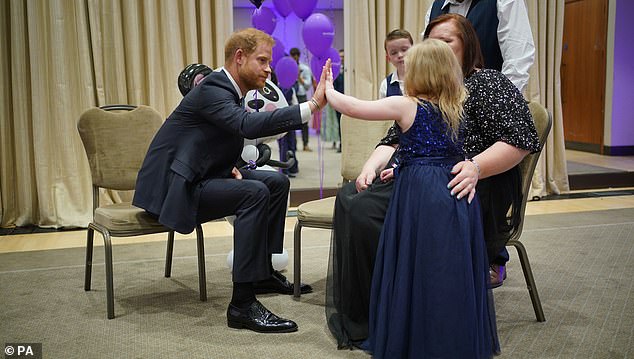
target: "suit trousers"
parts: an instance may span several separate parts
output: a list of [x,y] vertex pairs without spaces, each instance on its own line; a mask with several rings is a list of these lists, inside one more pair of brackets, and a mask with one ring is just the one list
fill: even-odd
[[231,215],[235,215],[234,228],[234,256],[232,277],[233,281],[239,283],[254,282],[266,279],[272,275],[270,258],[272,253],[281,253],[283,249],[284,229],[290,183],[286,176],[276,171],[241,170],[243,179],[239,180],[231,178],[219,178],[209,179],[202,182],[203,187],[200,197],[197,221],[201,223]]

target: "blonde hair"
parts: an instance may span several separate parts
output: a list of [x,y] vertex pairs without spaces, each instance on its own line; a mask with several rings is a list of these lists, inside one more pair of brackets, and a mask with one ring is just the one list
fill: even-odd
[[424,97],[437,104],[455,139],[457,135],[459,127],[464,114],[463,105],[467,95],[463,82],[463,73],[459,63],[451,49],[445,42],[434,39],[425,39],[424,41],[410,48],[405,55],[405,71],[404,87],[407,95],[413,97]]
[[238,49],[242,49],[247,56],[254,52],[259,44],[266,43],[273,47],[275,43],[274,39],[269,35],[264,32],[254,28],[248,28],[233,33],[225,43],[225,64],[230,63],[235,53]]

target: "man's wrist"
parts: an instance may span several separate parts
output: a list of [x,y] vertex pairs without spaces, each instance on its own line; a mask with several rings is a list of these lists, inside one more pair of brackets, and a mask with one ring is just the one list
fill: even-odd
[[314,106],[316,110],[317,111],[321,111],[321,107],[317,101],[313,96],[310,100],[310,101]]

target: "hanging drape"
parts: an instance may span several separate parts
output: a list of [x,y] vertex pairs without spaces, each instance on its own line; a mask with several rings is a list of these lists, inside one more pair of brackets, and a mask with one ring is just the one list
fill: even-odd
[[569,191],[569,185],[565,153],[565,146],[561,97],[560,64],[561,65],[564,12],[564,0],[535,0],[537,1],[526,1],[536,49],[535,63],[531,69],[527,95],[528,99],[539,102],[549,110],[553,117],[553,125],[549,136],[541,155],[533,177],[531,192],[532,197],[539,197],[551,194],[558,194]]
[[[549,194],[558,194],[569,190],[566,164],[560,89],[560,69],[563,29],[564,0],[532,0],[526,2],[536,49],[535,62],[531,70],[527,98],[542,103],[553,115],[553,128],[545,146],[533,179],[531,196],[543,196]],[[382,79],[393,70],[386,61],[383,41],[388,32],[396,28],[403,28],[411,32],[415,42],[419,42],[424,23],[424,17],[433,0],[347,0],[345,4],[347,13],[346,20],[351,22],[346,28],[350,41],[345,45],[349,48],[346,59],[349,65],[346,91],[350,94],[365,99],[377,98],[378,87]]]
[[181,96],[175,83],[178,75],[187,63],[200,62],[214,67],[224,64],[223,44],[233,28],[231,1],[197,0],[50,0],[44,1],[4,0],[0,5],[0,41],[3,45],[0,54],[0,140],[0,225],[4,227],[33,224],[44,227],[84,227],[91,219],[91,191],[90,172],[84,151],[76,129],[76,122],[80,114],[88,108],[108,104],[142,104],[151,106],[165,116],[175,107]]
[[[0,3],[0,88],[0,227],[19,226],[32,224],[44,227],[84,227],[91,219],[90,171],[75,126],[79,115],[90,107],[118,103],[150,105],[166,117],[181,98],[175,82],[177,75],[187,63],[200,62],[215,67],[223,64],[223,41],[232,32],[232,1],[196,0],[5,0]],[[344,0],[346,16],[348,76],[346,80],[347,92],[363,99],[376,98],[380,81],[392,70],[384,55],[383,41],[386,34],[397,27],[409,30],[417,43],[424,24],[424,15],[432,0]],[[563,135],[559,76],[564,0],[527,1],[537,52],[526,97],[539,101],[554,114],[554,126],[533,179],[533,194],[538,196],[568,191]]]
[[424,16],[432,0],[344,0],[344,7],[346,26],[345,31],[350,33],[345,35],[349,40],[346,44],[346,60],[348,64],[348,78],[346,78],[346,93],[350,94],[363,99],[374,99],[378,97],[379,86],[384,77],[394,70],[386,59],[384,47],[384,41],[387,34],[391,31],[398,28],[404,29],[410,32],[415,43],[421,40],[420,35],[424,25]]

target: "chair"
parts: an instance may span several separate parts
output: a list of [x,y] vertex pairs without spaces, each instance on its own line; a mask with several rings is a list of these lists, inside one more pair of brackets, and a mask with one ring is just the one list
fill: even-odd
[[519,164],[521,176],[522,196],[523,194],[520,210],[516,213],[520,217],[518,229],[512,235],[506,246],[512,246],[516,248],[519,257],[528,291],[532,302],[537,321],[542,322],[546,320],[544,314],[527,253],[526,249],[520,239],[524,222],[525,211],[533,176],[541,151],[551,129],[552,125],[552,119],[550,114],[543,106],[536,102],[530,102],[529,106],[539,138],[540,144],[540,152],[527,155]]
[[[152,138],[162,124],[162,116],[152,108],[145,106],[111,105],[87,110],[80,116],[77,127],[88,158],[92,176],[93,220],[88,226],[87,237],[85,275],[85,291],[91,291],[91,278],[94,230],[101,233],[104,240],[106,281],[107,313],[108,320],[114,318],[113,266],[111,237],[125,237],[167,232],[168,236],[165,269],[165,277],[170,277],[174,239],[174,232],[158,223],[156,219],[143,210],[134,206],[129,202],[99,205],[99,188],[115,190],[134,190],[137,175]],[[204,240],[202,228],[199,224],[196,229],[198,253],[200,301],[207,301],[204,253]]]
[[[394,123],[390,121],[382,121],[372,122],[355,119],[342,114],[340,123],[341,127],[341,139],[342,149],[341,172],[344,183],[354,181],[360,173],[363,165],[374,149],[379,140],[384,137],[388,128]],[[301,230],[305,227],[327,229],[332,229],[335,200],[335,196],[300,204],[297,209],[297,221],[294,231],[294,297],[300,298],[301,274]]]

